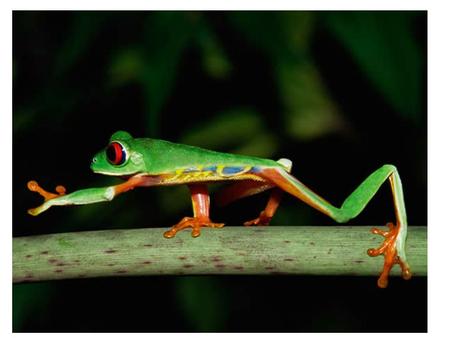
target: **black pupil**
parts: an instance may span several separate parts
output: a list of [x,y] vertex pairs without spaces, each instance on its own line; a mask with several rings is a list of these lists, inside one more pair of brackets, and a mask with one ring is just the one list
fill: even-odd
[[107,157],[109,161],[114,163],[116,160],[116,155],[115,150],[113,145],[110,145],[107,149]]
[[[116,165],[123,164],[125,160],[124,151],[122,146],[118,143],[113,143],[108,146],[108,147],[106,151],[106,155],[108,159],[111,163]],[[120,149],[119,150],[119,151],[116,150]]]

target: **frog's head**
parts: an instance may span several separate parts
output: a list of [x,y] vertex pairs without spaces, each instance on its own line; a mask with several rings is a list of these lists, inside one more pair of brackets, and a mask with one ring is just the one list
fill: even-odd
[[145,172],[145,165],[142,154],[135,149],[134,148],[134,138],[128,133],[124,131],[118,131],[111,136],[108,146],[93,157],[91,164],[91,169],[96,173],[115,176],[129,176],[144,172]]

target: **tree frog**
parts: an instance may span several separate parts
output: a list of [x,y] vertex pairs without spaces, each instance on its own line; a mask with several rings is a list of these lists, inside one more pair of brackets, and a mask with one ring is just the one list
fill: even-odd
[[67,194],[63,186],[58,186],[55,193],[47,192],[34,181],[28,182],[28,188],[39,193],[45,200],[43,204],[27,211],[32,215],[38,215],[52,206],[79,205],[110,201],[116,196],[137,187],[162,186],[186,184],[190,190],[194,217],[185,217],[163,235],[167,238],[173,238],[181,229],[190,228],[193,237],[199,236],[201,227],[221,228],[225,224],[213,222],[209,217],[210,201],[207,185],[219,181],[232,181],[230,185],[224,188],[218,195],[219,204],[224,205],[244,197],[253,195],[270,189],[271,193],[265,209],[256,218],[243,223],[247,225],[267,225],[275,214],[283,193],[288,193],[340,223],[345,222],[357,216],[365,207],[385,181],[389,180],[393,198],[397,224],[388,223],[388,232],[375,228],[371,231],[384,237],[383,243],[379,248],[367,250],[370,256],[384,255],[384,266],[378,281],[378,286],[383,288],[387,286],[389,272],[394,264],[400,264],[404,280],[411,278],[411,272],[406,259],[405,244],[407,233],[407,219],[400,177],[396,168],[392,165],[384,165],[370,175],[348,196],[340,207],[334,206],[314,192],[291,174],[292,164],[289,159],[281,159],[277,161],[248,156],[217,152],[186,145],[172,143],[167,141],[147,138],[134,138],[126,131],[118,131],[112,135],[107,146],[92,158],[91,169],[96,173],[120,177],[125,180],[122,184],[107,187],[83,189]]

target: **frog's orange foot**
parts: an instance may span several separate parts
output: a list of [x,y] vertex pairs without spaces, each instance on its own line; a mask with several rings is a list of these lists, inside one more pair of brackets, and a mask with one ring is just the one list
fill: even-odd
[[380,288],[386,288],[388,284],[388,279],[389,273],[392,268],[394,264],[399,264],[402,270],[402,277],[407,280],[411,278],[411,272],[407,263],[401,259],[398,255],[396,244],[396,240],[399,233],[400,225],[395,226],[392,222],[387,224],[389,231],[384,231],[374,227],[371,231],[372,233],[380,235],[384,237],[385,239],[379,248],[372,248],[367,251],[368,255],[373,257],[380,255],[384,255],[384,264],[383,269],[377,283]]
[[191,227],[193,232],[191,233],[192,237],[198,237],[200,234],[200,228],[205,227],[220,228],[224,226],[224,223],[214,223],[208,218],[188,217],[184,217],[179,223],[175,225],[169,230],[164,233],[164,237],[171,238],[175,236],[177,232],[186,228]]
[[36,192],[40,194],[40,195],[44,197],[45,201],[47,201],[57,197],[65,195],[66,191],[65,187],[61,185],[59,185],[55,188],[56,194],[54,193],[49,192],[40,187],[36,181],[29,181],[27,184],[28,190]]
[[260,225],[264,226],[269,224],[272,218],[266,215],[265,211],[262,211],[258,217],[252,220],[245,222],[244,221],[244,226]]

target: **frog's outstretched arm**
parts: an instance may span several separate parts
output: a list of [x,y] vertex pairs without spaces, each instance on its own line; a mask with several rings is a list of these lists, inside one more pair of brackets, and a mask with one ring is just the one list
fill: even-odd
[[132,176],[130,179],[123,183],[113,186],[97,188],[91,188],[79,190],[68,194],[65,193],[66,189],[62,186],[57,186],[56,189],[57,194],[48,192],[41,188],[36,181],[29,181],[27,185],[29,190],[37,192],[45,199],[44,203],[37,207],[28,210],[28,213],[35,216],[45,211],[52,206],[75,205],[80,205],[111,201],[115,196],[139,186],[149,185],[148,178],[140,176]]
[[377,284],[381,287],[386,287],[388,275],[393,265],[397,263],[401,266],[403,279],[408,279],[412,276],[406,259],[405,248],[405,244],[407,233],[407,221],[401,182],[397,169],[392,165],[384,165],[369,176],[347,197],[340,208],[337,208],[315,193],[294,177],[282,169],[274,168],[264,169],[258,174],[262,178],[303,201],[312,207],[327,215],[340,223],[345,222],[357,216],[365,207],[386,180],[389,179],[394,201],[394,206],[396,217],[396,225],[388,223],[389,231],[383,231],[379,229],[372,229],[373,233],[381,235],[386,238],[382,245],[377,249],[369,249],[368,254],[373,257],[384,253],[385,259],[384,267]]

